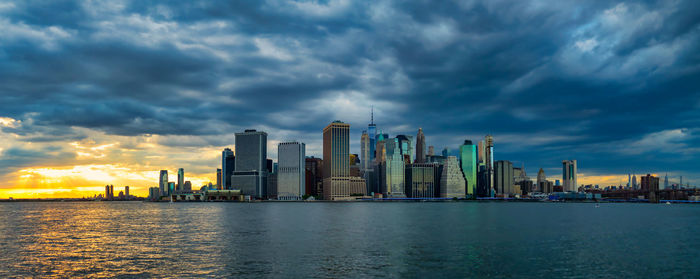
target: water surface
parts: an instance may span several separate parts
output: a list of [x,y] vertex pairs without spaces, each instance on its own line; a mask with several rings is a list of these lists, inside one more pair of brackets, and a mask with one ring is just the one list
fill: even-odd
[[154,203],[132,202],[61,202],[41,203],[0,203],[0,277],[303,277],[417,277],[576,278],[672,278],[700,276],[700,206],[651,204],[602,204],[599,208],[584,203],[422,202],[409,203],[387,202],[325,203],[274,202],[256,203]]

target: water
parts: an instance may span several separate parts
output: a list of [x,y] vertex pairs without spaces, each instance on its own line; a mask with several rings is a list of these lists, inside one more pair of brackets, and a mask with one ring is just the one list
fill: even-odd
[[156,203],[131,202],[57,202],[53,203],[0,203],[0,277],[303,277],[405,277],[586,278],[672,278],[700,276],[700,207],[692,205],[635,204],[603,204],[597,209],[594,204],[558,203],[474,203],[460,202],[426,203]]

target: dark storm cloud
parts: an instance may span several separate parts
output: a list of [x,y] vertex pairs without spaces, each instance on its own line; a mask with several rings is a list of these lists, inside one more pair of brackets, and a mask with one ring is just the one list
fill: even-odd
[[[354,148],[372,103],[381,128],[389,132],[414,134],[418,127],[424,127],[431,145],[456,147],[464,136],[475,139],[491,132],[499,149],[498,158],[526,162],[531,168],[555,166],[564,158],[579,158],[582,169],[600,173],[628,171],[630,164],[653,171],[675,170],[689,172],[698,167],[697,132],[700,107],[700,50],[700,10],[693,1],[552,1],[471,1],[353,2],[343,1],[299,2],[278,1],[172,2],[161,4],[144,1],[78,2],[72,1],[6,3],[0,7],[0,23],[5,31],[0,36],[0,116],[32,122],[20,129],[66,130],[59,127],[84,127],[119,135],[157,134],[207,137],[192,144],[206,146],[222,142],[215,137],[251,127],[267,128],[272,139],[293,138],[309,142],[319,140],[321,127],[337,117],[352,124]],[[622,148],[602,148],[606,143],[631,144],[644,152],[619,152]],[[43,136],[15,130],[29,141],[41,141]],[[654,144],[670,147],[661,151],[645,147]],[[177,140],[172,146],[192,146]],[[346,97],[350,104],[333,102]],[[681,129],[688,129],[686,133],[666,133]]]

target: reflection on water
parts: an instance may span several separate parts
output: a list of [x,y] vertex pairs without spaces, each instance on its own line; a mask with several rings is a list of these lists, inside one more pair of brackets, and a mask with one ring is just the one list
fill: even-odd
[[73,203],[0,203],[0,277],[235,277],[365,277],[370,276],[401,277],[556,277],[685,277],[700,274],[697,258],[700,250],[700,207],[690,205],[604,204],[598,209],[589,204],[499,203],[177,203],[108,202],[77,202]]

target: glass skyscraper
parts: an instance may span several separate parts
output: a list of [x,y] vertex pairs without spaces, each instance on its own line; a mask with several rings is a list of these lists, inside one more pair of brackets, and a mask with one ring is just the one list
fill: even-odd
[[578,191],[577,180],[577,160],[565,160],[562,162],[563,168],[563,173],[562,178],[564,191],[569,191],[576,192]]
[[235,167],[235,158],[234,153],[230,148],[225,148],[222,152],[222,157],[221,178],[221,182],[219,186],[222,189],[232,189],[231,181],[231,177],[233,174]]
[[469,140],[465,140],[463,145],[461,145],[459,149],[460,161],[460,166],[465,178],[466,182],[466,194],[473,197],[476,193],[477,183],[476,179],[477,177],[477,150],[475,145]]
[[401,152],[399,138],[391,138],[386,140],[385,145],[386,155],[386,159],[382,166],[383,166],[382,171],[382,193],[388,197],[399,198],[405,198],[404,165],[404,158]]
[[261,131],[251,130],[245,130],[244,133],[235,133],[235,166],[231,183],[232,189],[240,189],[243,195],[249,195],[256,198],[264,198],[267,194],[267,176],[268,172],[267,155],[267,133]]
[[350,152],[349,131],[350,125],[336,120],[324,128],[323,133],[323,191],[324,199],[330,200],[346,198],[350,196]]
[[446,198],[461,198],[465,197],[465,180],[463,175],[460,169],[459,164],[455,156],[448,156],[443,166],[442,171],[439,188],[439,197]]
[[159,192],[160,196],[164,196],[168,195],[168,171],[166,170],[162,170],[160,171],[159,180]]
[[287,142],[278,144],[278,168],[276,172],[277,176],[277,197],[281,200],[299,200],[305,193],[305,144],[297,142]]

